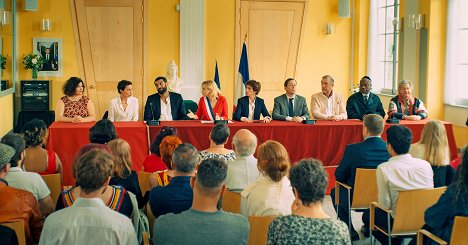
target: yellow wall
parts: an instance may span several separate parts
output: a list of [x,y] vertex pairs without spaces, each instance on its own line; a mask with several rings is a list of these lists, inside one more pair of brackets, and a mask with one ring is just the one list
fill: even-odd
[[0,108],[1,108],[0,112],[1,116],[0,125],[0,137],[1,137],[8,132],[13,129],[13,114],[14,116],[13,107],[14,109],[13,102],[13,95],[12,94],[2,97],[0,97]]

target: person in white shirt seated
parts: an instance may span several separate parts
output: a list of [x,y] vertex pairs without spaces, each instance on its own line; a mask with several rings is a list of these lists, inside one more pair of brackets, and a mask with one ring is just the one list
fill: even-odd
[[133,89],[132,88],[132,82],[125,80],[121,80],[117,86],[117,90],[120,96],[115,98],[111,100],[109,107],[108,114],[108,119],[113,122],[120,121],[138,121],[138,109],[139,111],[138,99],[132,96]]
[[326,75],[322,77],[321,84],[322,92],[317,93],[312,95],[311,110],[312,114],[315,119],[320,119],[336,121],[347,119],[347,115],[345,102],[343,96],[333,91],[334,79],[330,75]]
[[58,211],[52,214],[46,219],[42,232],[39,244],[134,244],[138,244],[134,228],[129,218],[107,207],[100,197],[108,187],[110,179],[113,173],[114,164],[112,155],[100,149],[94,149],[81,156],[77,162],[76,180],[80,185],[80,194],[71,206]]
[[257,154],[258,160],[258,168],[261,174],[255,181],[244,189],[241,193],[241,199],[240,212],[244,217],[253,216],[287,215],[291,214],[291,206],[295,199],[290,182],[287,175],[290,167],[290,163],[289,156],[286,149],[280,142],[269,140],[259,146]]
[[227,186],[230,191],[239,192],[243,190],[246,186],[254,182],[257,177],[259,176],[259,172],[257,166],[257,159],[253,155],[255,152],[257,145],[257,137],[250,131],[246,129],[242,129],[237,131],[233,138],[232,143],[233,148],[236,156],[236,160],[228,164],[228,167],[226,183]]

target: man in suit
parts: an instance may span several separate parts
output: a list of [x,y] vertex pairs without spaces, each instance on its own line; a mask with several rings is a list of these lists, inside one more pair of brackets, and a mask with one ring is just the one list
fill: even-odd
[[46,48],[45,51],[45,53],[42,53],[43,58],[43,62],[41,71],[53,71],[57,70],[57,66],[54,58],[52,54],[50,54],[50,48]]
[[[380,138],[384,128],[384,119],[380,116],[375,114],[371,114],[364,117],[363,122],[363,135],[364,141],[360,143],[352,144],[347,145],[341,161],[335,172],[336,180],[353,187],[356,174],[356,168],[360,168],[375,169],[380,164],[387,161],[390,157],[386,147],[386,143]],[[349,212],[345,209],[340,206],[338,208],[338,218],[346,223],[348,223]],[[365,211],[362,219],[364,224],[362,231],[366,235],[368,234],[369,220],[369,210]],[[359,236],[351,224],[347,224],[351,227],[351,236],[352,240],[359,239]],[[334,204],[335,202],[335,190],[332,188],[331,195]],[[340,200],[346,202],[347,198],[340,194]]]
[[288,78],[284,83],[285,94],[279,96],[274,99],[274,106],[272,116],[273,120],[277,120],[298,122],[302,122],[302,121],[310,118],[307,105],[305,98],[296,94],[297,81],[292,78]]
[[183,103],[183,99],[181,95],[173,92],[169,92],[167,88],[167,79],[164,77],[157,77],[154,82],[154,84],[158,92],[149,96],[147,100],[145,105],[144,116],[144,121],[153,120],[167,121],[178,120],[189,120],[190,118],[186,116],[186,111]]
[[376,95],[370,92],[372,85],[372,81],[370,77],[364,76],[360,81],[359,92],[352,95],[348,99],[346,108],[349,119],[356,119],[363,120],[363,117],[368,114],[377,114],[385,118],[385,112],[379,97]]

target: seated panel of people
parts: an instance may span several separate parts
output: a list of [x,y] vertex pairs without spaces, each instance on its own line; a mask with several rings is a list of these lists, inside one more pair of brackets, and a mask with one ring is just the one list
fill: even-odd
[[284,83],[285,94],[279,96],[274,99],[274,106],[272,114],[273,120],[277,120],[298,122],[302,122],[302,121],[310,118],[306,100],[305,98],[301,96],[296,94],[297,81],[292,78],[287,78]]
[[216,124],[212,129],[209,136],[210,140],[210,147],[200,152],[201,160],[204,160],[210,158],[220,158],[226,161],[227,165],[228,164],[236,159],[234,151],[225,148],[224,146],[227,142],[229,138],[230,134],[230,130],[227,124]]
[[411,81],[405,80],[401,80],[398,85],[398,95],[394,97],[390,100],[388,114],[389,118],[394,118],[406,120],[419,120],[424,119],[428,117],[428,113],[422,101],[412,95],[412,89],[413,85]]
[[211,120],[209,121],[218,120],[224,120],[228,119],[228,106],[226,98],[220,94],[220,91],[217,86],[215,82],[211,80],[206,81],[202,82],[202,96],[198,103],[198,109],[195,114],[190,110],[187,116],[193,119],[200,120]]
[[139,108],[138,99],[132,96],[133,89],[132,82],[126,80],[122,80],[117,84],[117,89],[119,96],[111,100],[109,106],[108,115],[108,119],[113,122],[118,121],[138,121],[138,116]]
[[246,96],[238,99],[236,109],[233,116],[233,120],[245,122],[252,122],[255,120],[260,120],[260,115],[264,116],[262,121],[267,123],[271,121],[271,116],[268,111],[264,103],[264,100],[257,96],[261,89],[261,84],[254,80],[248,80],[245,85],[245,92]]
[[321,80],[321,84],[322,92],[317,93],[312,96],[311,107],[311,111],[314,118],[319,119],[338,121],[342,120],[347,119],[347,114],[344,100],[343,96],[333,91],[334,83],[334,79],[329,75],[324,75]]
[[92,122],[96,120],[95,109],[93,102],[88,97],[84,95],[84,90],[85,86],[83,81],[77,77],[72,77],[67,80],[63,86],[63,92],[65,96],[58,100],[56,106],[56,121],[63,122],[81,123],[82,122]]
[[360,79],[359,88],[359,92],[355,93],[349,97],[346,104],[346,108],[348,119],[356,119],[363,120],[364,115],[373,114],[377,114],[384,118],[386,113],[383,108],[380,98],[376,95],[371,92],[372,86],[372,81],[370,77],[366,76]]
[[155,137],[151,143],[150,148],[151,155],[145,158],[141,171],[148,172],[153,172],[162,171],[167,169],[167,166],[162,162],[160,150],[160,145],[163,139],[167,136],[177,136],[177,129],[173,127],[163,126],[161,129],[160,133]]
[[25,150],[25,156],[23,164],[23,169],[29,172],[34,172],[38,173],[42,175],[49,174],[62,173],[62,166],[61,161],[58,155],[53,151],[44,149],[47,140],[48,134],[48,130],[47,126],[43,120],[38,119],[34,119],[25,125],[22,130],[22,134],[25,140],[27,148]]

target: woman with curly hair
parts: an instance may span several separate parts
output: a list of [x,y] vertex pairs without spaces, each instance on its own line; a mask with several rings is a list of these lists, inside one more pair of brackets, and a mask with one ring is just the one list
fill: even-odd
[[80,123],[83,122],[92,122],[96,120],[95,114],[95,110],[94,106],[92,102],[88,97],[84,95],[84,82],[80,78],[76,77],[72,77],[67,80],[63,86],[63,93],[66,95],[57,101],[56,108],[57,121],[64,122]]
[[38,173],[42,175],[49,174],[53,174],[62,172],[62,166],[61,161],[58,155],[53,151],[44,149],[43,147],[46,143],[48,135],[48,131],[47,126],[43,120],[38,119],[34,119],[29,122],[23,127],[22,132],[24,138],[26,143],[25,157],[24,159],[23,166],[24,170],[30,172],[34,172]]

